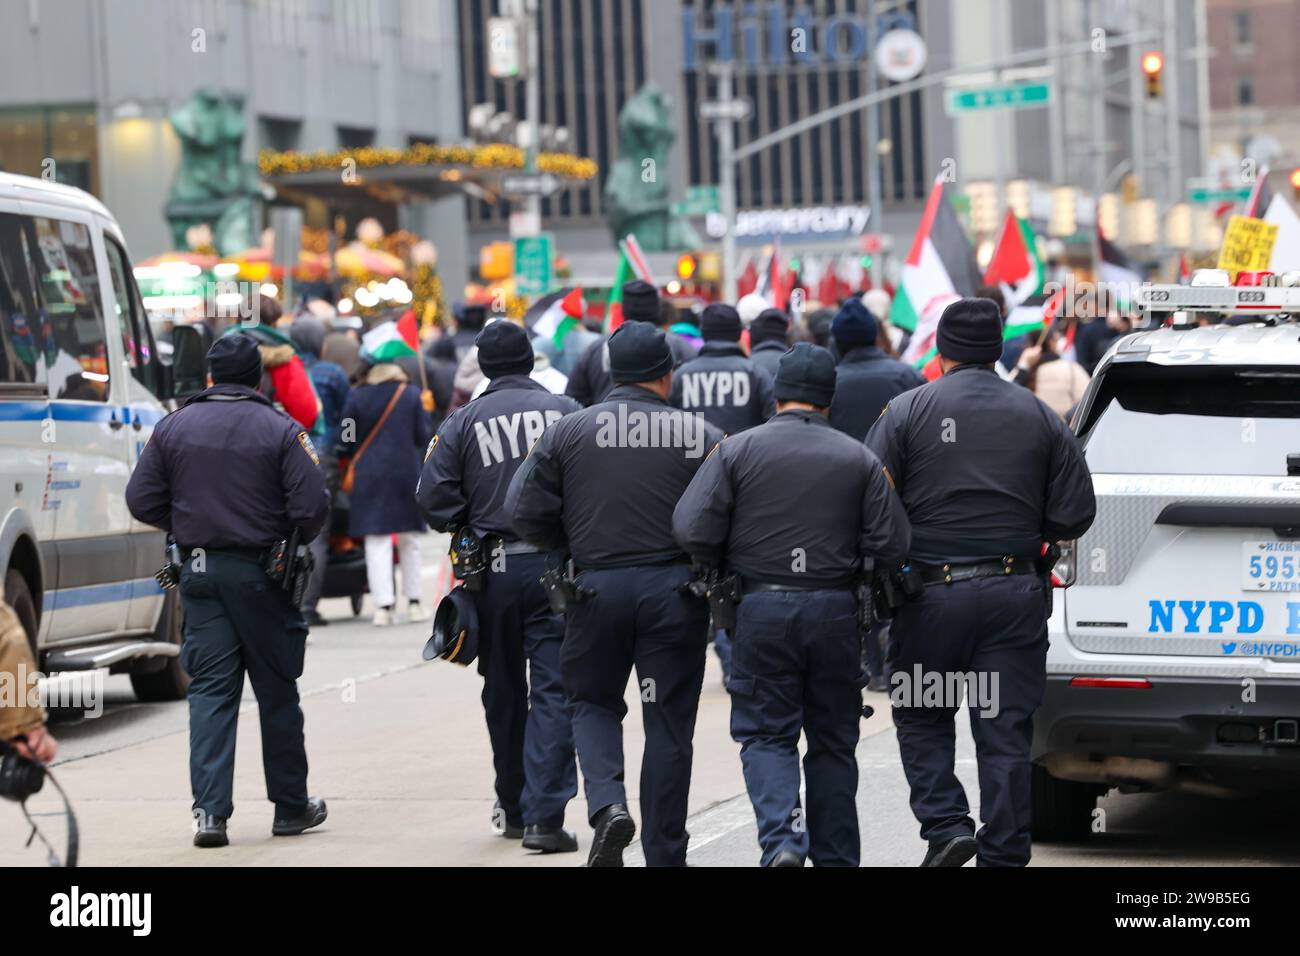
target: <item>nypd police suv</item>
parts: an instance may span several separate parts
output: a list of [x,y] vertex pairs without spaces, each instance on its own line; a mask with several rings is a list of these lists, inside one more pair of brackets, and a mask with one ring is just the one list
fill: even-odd
[[[1089,531],[1065,545],[1055,577],[1065,585],[1050,623],[1047,690],[1035,726],[1034,834],[1037,840],[1087,835],[1097,797],[1110,789],[1177,789],[1208,793],[1280,785],[1293,788],[1300,777],[1300,502],[1300,335],[1292,318],[1300,309],[1300,288],[1275,286],[1199,287],[1145,286],[1140,301],[1153,320],[1146,330],[1121,338],[1104,357],[1073,421],[1093,476],[1098,516]],[[1221,324],[1200,324],[1207,312],[1223,319]]]

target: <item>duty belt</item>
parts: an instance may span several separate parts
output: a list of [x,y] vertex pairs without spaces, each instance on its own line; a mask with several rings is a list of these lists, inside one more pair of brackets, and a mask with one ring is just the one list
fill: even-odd
[[948,563],[941,565],[931,565],[913,564],[925,584],[950,584],[974,579],[1007,576],[1017,574],[1037,574],[1033,560],[1018,559],[1014,556],[1007,556],[1000,559],[971,563]]
[[498,538],[501,548],[501,553],[508,556],[535,554],[541,553],[540,549],[523,541],[519,541],[507,542]]
[[836,584],[820,584],[798,585],[742,579],[741,588],[743,594],[782,592],[846,591],[852,590],[852,583]]
[[256,548],[234,547],[221,547],[211,548],[194,547],[181,549],[188,559],[196,551],[201,551],[208,555],[224,555],[257,562],[263,561],[267,554],[268,547]]

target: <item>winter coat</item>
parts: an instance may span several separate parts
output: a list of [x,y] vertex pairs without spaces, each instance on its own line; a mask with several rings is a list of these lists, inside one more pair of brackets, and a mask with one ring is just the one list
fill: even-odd
[[[419,387],[411,384],[397,366],[385,363],[371,369],[364,383],[352,390],[343,413],[343,448],[354,455],[376,426],[395,391],[400,391],[401,395],[387,420],[356,463],[354,471],[354,486],[350,495],[349,535],[356,536],[424,531],[425,524],[414,498],[424,454],[433,433],[429,414],[423,409]],[[349,422],[355,422],[355,428],[348,429]]]
[[[308,431],[313,430],[320,412],[320,405],[304,364],[291,345],[274,345],[260,344],[259,349],[263,360],[264,376],[263,393]],[[269,378],[269,388],[265,383]]]

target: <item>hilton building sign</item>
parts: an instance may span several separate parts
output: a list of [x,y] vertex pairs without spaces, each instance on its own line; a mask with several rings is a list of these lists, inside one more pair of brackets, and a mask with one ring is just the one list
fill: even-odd
[[869,31],[864,17],[846,14],[815,18],[809,6],[798,6],[787,12],[783,3],[746,3],[742,5],[717,6],[710,25],[695,7],[686,7],[682,12],[683,60],[685,70],[695,70],[707,62],[734,63],[746,67],[780,66],[859,65],[868,55]]

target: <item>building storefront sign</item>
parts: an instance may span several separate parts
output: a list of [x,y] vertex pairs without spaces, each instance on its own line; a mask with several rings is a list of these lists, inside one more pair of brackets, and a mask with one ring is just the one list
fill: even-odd
[[[736,216],[735,235],[737,241],[766,241],[778,237],[791,240],[853,238],[864,234],[870,217],[870,206],[845,205],[746,211],[740,212]],[[721,238],[726,228],[725,217],[713,212],[706,218],[706,230],[712,238]]]

